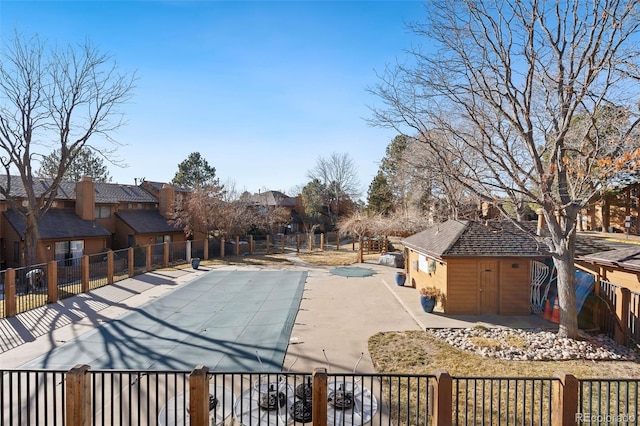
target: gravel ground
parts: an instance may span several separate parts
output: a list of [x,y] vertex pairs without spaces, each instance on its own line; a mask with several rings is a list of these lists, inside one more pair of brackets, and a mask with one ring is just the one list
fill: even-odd
[[529,360],[533,361],[562,360],[574,360],[578,359],[595,360],[640,361],[640,352],[617,344],[606,336],[600,334],[594,335],[581,333],[580,339],[559,338],[556,333],[538,329],[529,330],[475,327],[463,329],[430,329],[426,331],[440,340],[449,344],[457,349],[475,353],[485,357],[508,360]]

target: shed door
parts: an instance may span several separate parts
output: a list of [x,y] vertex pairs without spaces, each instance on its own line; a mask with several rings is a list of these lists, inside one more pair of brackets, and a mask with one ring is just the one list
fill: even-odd
[[479,265],[480,269],[479,273],[480,277],[479,284],[480,298],[480,308],[479,310],[480,314],[498,314],[498,265],[497,261],[481,261]]

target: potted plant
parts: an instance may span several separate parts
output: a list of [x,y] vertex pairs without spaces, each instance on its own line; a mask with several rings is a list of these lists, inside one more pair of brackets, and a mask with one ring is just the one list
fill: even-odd
[[193,269],[198,269],[200,264],[200,258],[195,258],[195,257],[191,259],[191,264]]
[[422,307],[425,312],[433,312],[435,305],[443,300],[444,294],[437,288],[433,286],[427,286],[419,289],[420,295],[420,300]]

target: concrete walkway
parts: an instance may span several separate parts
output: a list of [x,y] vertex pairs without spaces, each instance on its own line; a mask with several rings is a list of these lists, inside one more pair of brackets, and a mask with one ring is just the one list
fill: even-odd
[[[383,331],[397,331],[433,328],[470,327],[478,323],[490,326],[506,326],[528,328],[552,328],[556,325],[534,315],[519,317],[479,316],[451,317],[436,313],[430,314],[422,312],[417,291],[413,288],[396,286],[394,277],[398,269],[371,263],[352,266],[370,269],[374,274],[367,277],[347,277],[332,275],[330,267],[319,267],[306,264],[293,256],[294,265],[272,266],[214,266],[215,271],[299,271],[307,274],[301,303],[292,330],[282,369],[305,373],[316,367],[328,367],[333,372],[348,372],[355,368],[362,373],[375,371],[368,353],[368,340],[371,335]],[[121,317],[132,310],[152,307],[154,301],[206,274],[211,268],[202,267],[198,270],[188,269],[166,269],[134,277],[101,289],[7,319],[0,319],[0,368],[15,368],[22,367],[66,344],[74,346],[74,339]]]

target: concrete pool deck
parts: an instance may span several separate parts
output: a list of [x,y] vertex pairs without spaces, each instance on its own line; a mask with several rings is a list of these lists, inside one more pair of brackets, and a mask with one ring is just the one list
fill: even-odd
[[[418,330],[428,328],[465,328],[477,324],[531,328],[554,328],[554,324],[534,315],[520,317],[482,316],[451,317],[436,313],[422,313],[416,290],[409,287],[398,287],[393,279],[398,269],[371,263],[353,266],[370,269],[373,274],[366,277],[348,277],[333,275],[330,267],[311,266],[293,259],[295,264],[282,266],[223,266],[161,270],[130,278],[106,287],[0,321],[0,368],[55,368],[85,362],[95,368],[102,368],[102,362],[116,355],[121,361],[136,357],[129,368],[192,368],[201,363],[211,368],[249,370],[275,369],[278,359],[283,359],[282,370],[307,372],[317,367],[327,367],[333,372],[348,372],[355,368],[362,373],[374,372],[374,368],[368,352],[368,340],[371,335],[383,331]],[[202,284],[210,286],[210,282],[201,276],[211,273],[220,277],[228,274],[249,277],[256,273],[302,280],[303,291],[294,315],[284,315],[278,322],[293,321],[284,355],[269,342],[261,341],[260,333],[254,334],[239,352],[222,363],[221,352],[201,344],[192,345],[179,337],[191,336],[202,344],[203,321],[201,316],[186,316],[182,324],[167,322],[174,336],[167,336],[160,328],[152,332],[145,328],[156,324],[147,322],[163,309],[176,310],[176,306],[166,306],[172,292],[182,300],[198,298],[203,290],[197,288]],[[216,324],[229,320],[227,330],[217,329],[210,340],[242,334],[240,328],[248,325],[233,325],[237,318],[228,315],[215,318]],[[238,302],[252,296],[261,299],[255,287],[248,286],[246,295],[237,294]],[[113,337],[115,332],[121,333],[123,349],[113,340],[99,340],[100,336]],[[266,325],[263,315],[252,315],[253,325]],[[133,336],[126,319],[128,314],[138,333]],[[182,344],[186,347],[168,357],[162,355],[178,348]],[[205,315],[224,310],[202,309]],[[103,352],[99,346],[112,349]],[[225,363],[234,357],[236,363]],[[129,333],[122,332],[123,328],[129,327]],[[92,365],[92,360],[98,360],[98,365]],[[113,363],[118,369],[122,364]]]

